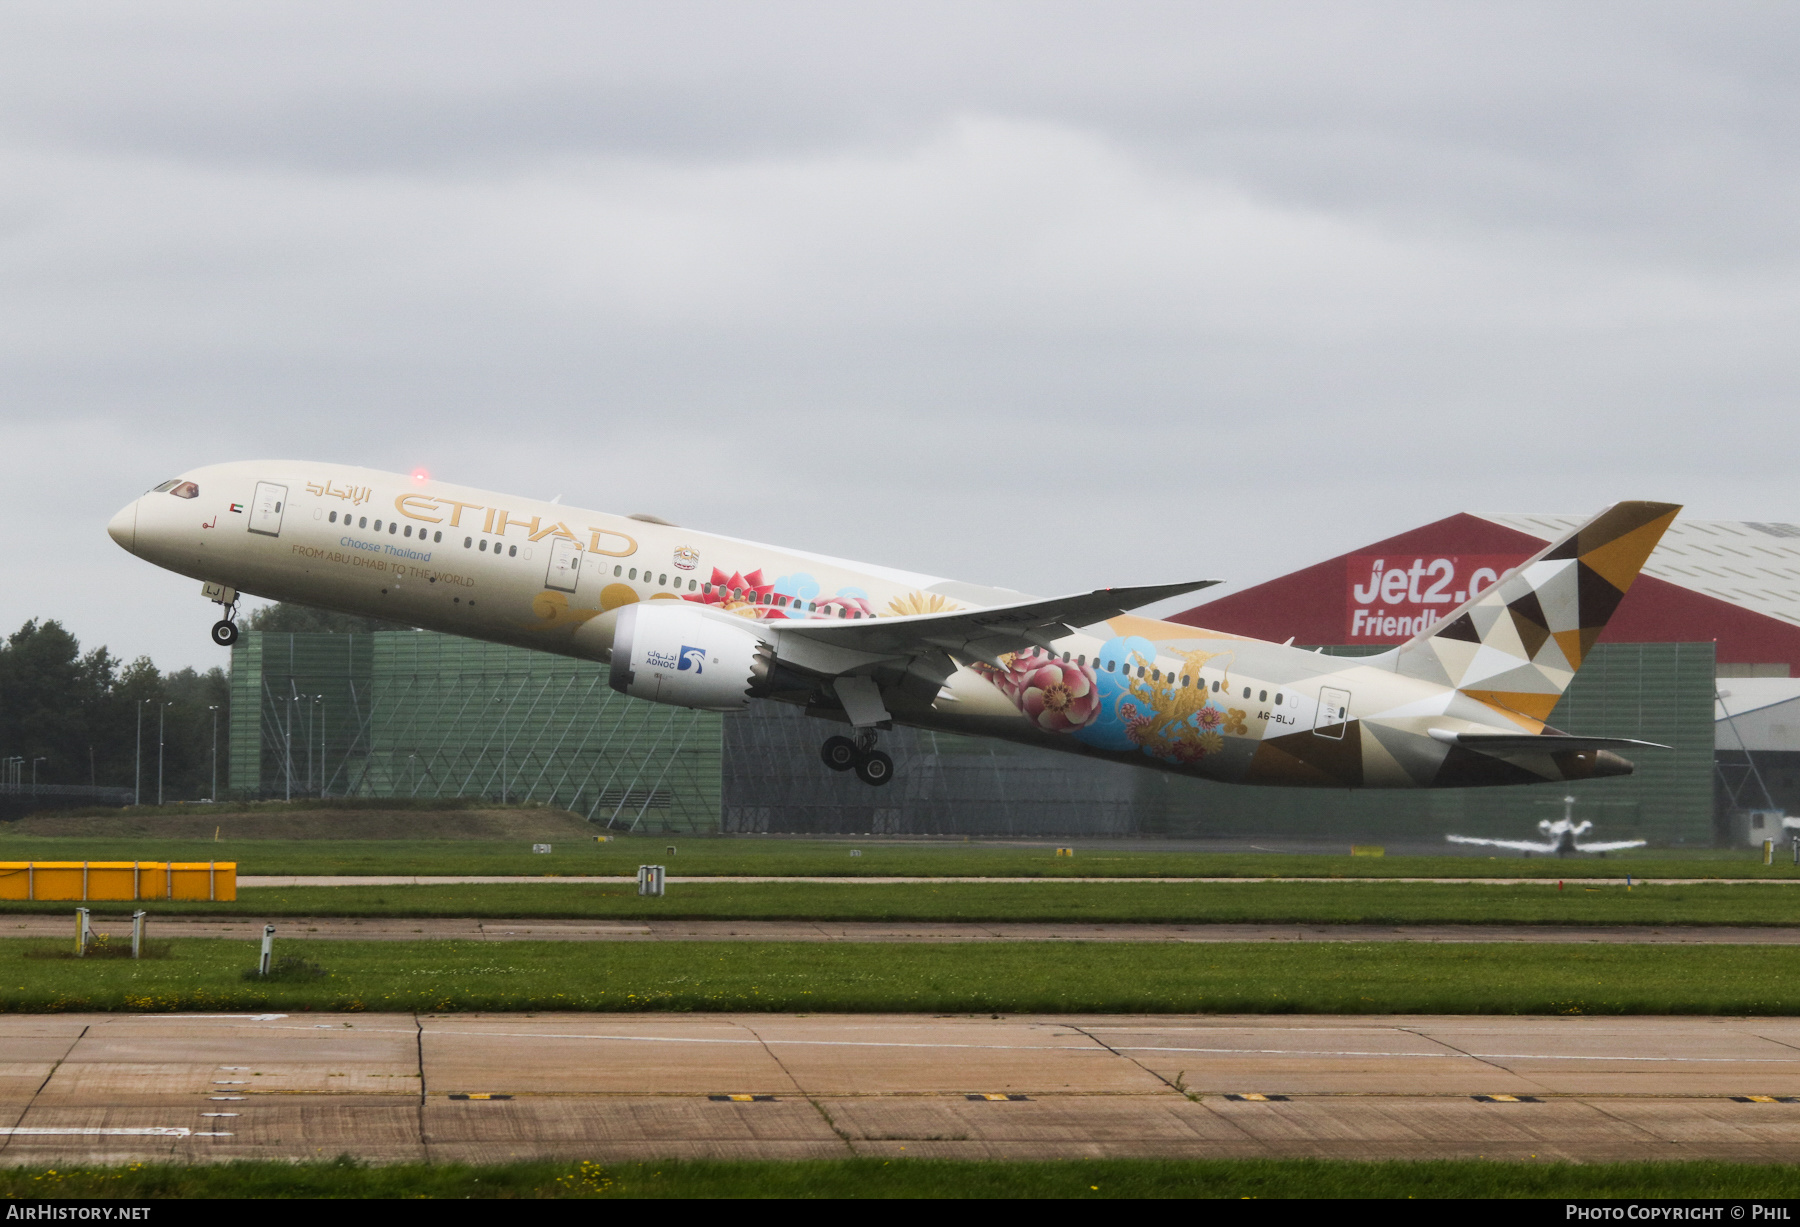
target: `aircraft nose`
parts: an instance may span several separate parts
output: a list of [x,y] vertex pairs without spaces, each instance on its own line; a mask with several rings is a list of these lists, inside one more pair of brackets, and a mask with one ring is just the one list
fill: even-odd
[[118,512],[110,521],[107,527],[108,534],[122,547],[129,551],[135,551],[136,528],[138,503],[134,501]]

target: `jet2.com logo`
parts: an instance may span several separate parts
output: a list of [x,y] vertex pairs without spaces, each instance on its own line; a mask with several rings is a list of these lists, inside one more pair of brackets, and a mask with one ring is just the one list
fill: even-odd
[[706,653],[704,648],[683,645],[679,651],[679,658],[678,671],[685,671],[691,669],[697,674],[702,673]]

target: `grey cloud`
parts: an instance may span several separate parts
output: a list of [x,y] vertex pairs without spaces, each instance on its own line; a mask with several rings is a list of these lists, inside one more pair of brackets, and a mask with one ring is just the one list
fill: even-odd
[[177,664],[213,660],[194,584],[149,572],[103,539],[105,517],[153,481],[210,461],[285,454],[406,468],[853,557],[1038,591],[1198,574],[1251,582],[1454,510],[1584,510],[1620,496],[1686,498],[1702,513],[1790,520],[1796,306],[1794,25],[1789,9],[1755,5],[439,5],[11,7],[0,19],[0,504],[15,532],[0,629],[36,614],[67,617],[85,637]]

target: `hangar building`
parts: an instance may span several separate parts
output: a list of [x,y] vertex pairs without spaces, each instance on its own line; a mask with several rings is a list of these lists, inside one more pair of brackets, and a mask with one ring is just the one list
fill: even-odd
[[[1752,689],[1759,705],[1777,698],[1800,699],[1800,526],[1781,523],[1677,519],[1668,530],[1550,721],[1565,731],[1636,737],[1674,746],[1672,753],[1635,752],[1635,776],[1574,785],[1578,816],[1592,818],[1605,833],[1677,844],[1735,841],[1742,809],[1800,801],[1800,735],[1790,739],[1796,767],[1752,773],[1748,766],[1777,751],[1767,738],[1729,763],[1737,741],[1715,706]],[[1345,653],[1377,652],[1402,641],[1587,517],[1549,514],[1473,515],[1459,513],[1177,614],[1172,621]],[[1548,786],[1387,797],[1385,820],[1354,812],[1382,807],[1382,794],[1356,794],[1343,804],[1346,817],[1384,827],[1457,825],[1477,835],[1529,829],[1563,790]],[[1772,801],[1757,786],[1756,773],[1771,784]],[[1767,726],[1800,728],[1800,714],[1788,725],[1769,719]]]

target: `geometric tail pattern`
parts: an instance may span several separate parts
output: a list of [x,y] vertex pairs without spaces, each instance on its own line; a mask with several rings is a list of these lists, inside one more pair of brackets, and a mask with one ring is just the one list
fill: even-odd
[[1449,686],[1489,706],[1532,734],[1541,732],[1550,713],[1679,509],[1679,505],[1637,501],[1616,503],[1399,648],[1396,672]]

